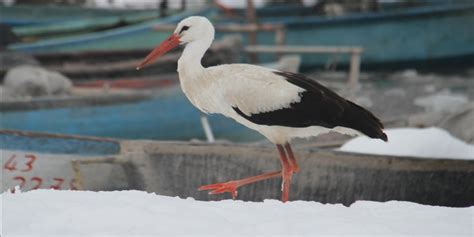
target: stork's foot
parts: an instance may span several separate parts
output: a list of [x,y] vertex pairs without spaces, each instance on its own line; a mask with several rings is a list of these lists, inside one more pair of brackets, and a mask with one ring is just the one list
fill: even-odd
[[[238,180],[233,180],[228,182],[205,185],[199,188],[200,191],[206,190],[210,190],[209,194],[217,194],[229,192],[235,200],[237,196],[237,188],[244,185],[257,182],[259,181],[277,177],[282,177],[282,194],[281,201],[286,203],[289,199],[289,193],[292,176],[299,171],[299,167],[289,144],[285,144],[285,148],[281,145],[276,145],[279,152],[282,168],[282,170],[267,173]],[[286,152],[288,152],[288,158],[287,156]]]
[[228,192],[233,196],[231,197],[235,200],[237,196],[237,189],[239,186],[237,181],[228,181],[230,182],[218,183],[214,184],[206,185],[199,187],[199,191],[210,190],[209,194],[219,194]]
[[212,190],[208,193],[210,194],[218,194],[227,192],[231,193],[233,199],[236,199],[237,195],[237,189],[241,186],[272,178],[279,177],[282,175],[282,171],[276,171],[272,172],[266,173],[259,175],[250,177],[238,180],[234,180],[222,183],[219,183],[201,186],[199,189],[200,191],[207,190]]

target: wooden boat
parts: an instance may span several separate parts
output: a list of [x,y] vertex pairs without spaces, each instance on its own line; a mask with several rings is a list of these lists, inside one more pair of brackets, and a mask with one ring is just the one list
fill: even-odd
[[[160,84],[160,78],[170,78],[170,74],[176,74],[177,62],[180,55],[179,49],[156,61],[153,65],[145,70],[136,71],[136,67],[139,63],[149,52],[149,50],[117,50],[115,51],[93,51],[66,53],[56,53],[36,54],[32,55],[41,65],[45,69],[62,73],[72,80],[74,85],[82,87],[97,87],[101,88],[108,83],[109,88],[137,89]],[[238,62],[241,47],[240,38],[236,37],[225,37],[215,43],[205,55],[202,62],[206,66],[211,66],[220,64],[233,63]],[[7,67],[0,69],[0,82],[9,69],[8,65]]]
[[[11,189],[18,184],[23,191],[38,188],[75,189],[86,190],[142,190],[168,196],[191,197],[200,200],[216,200],[229,199],[231,195],[218,195],[212,196],[197,190],[200,185],[239,178],[279,169],[279,164],[276,152],[273,147],[238,144],[221,144],[119,140],[100,138],[71,136],[4,130],[0,130],[1,151],[3,164],[2,191]],[[416,202],[421,204],[457,207],[465,207],[474,205],[474,188],[471,184],[474,174],[474,160],[434,159],[348,153],[336,151],[297,147],[295,151],[302,169],[294,178],[290,200],[310,200],[325,203],[341,203],[348,206],[358,200],[384,201],[397,200]],[[280,179],[274,179],[243,187],[239,191],[238,199],[250,201],[259,201],[279,198]]]
[[[60,53],[35,54],[34,57],[47,69],[60,72],[75,81],[100,79],[121,80],[139,77],[150,77],[153,75],[176,73],[177,62],[181,54],[180,49],[168,54],[164,57],[160,59],[150,67],[145,70],[136,71],[136,67],[149,52],[149,50],[141,50],[136,50],[95,51]],[[212,66],[220,64],[233,63],[238,62],[240,58],[241,48],[241,41],[239,37],[232,37],[228,36],[223,38],[215,43],[206,53],[202,62],[204,66]]]
[[57,37],[74,35],[116,28],[158,17],[155,15],[151,16],[144,16],[140,19],[133,19],[133,21],[129,21],[126,19],[122,19],[119,17],[98,17],[91,19],[86,19],[74,20],[40,25],[16,27],[12,31],[25,42],[32,42],[37,40]]
[[[336,17],[314,16],[293,16],[263,17],[259,18],[259,23],[283,24],[287,30],[285,44],[290,45],[306,45],[359,46],[364,47],[364,53],[362,59],[362,66],[376,66],[381,64],[408,65],[412,66],[416,63],[425,64],[442,61],[444,66],[448,66],[454,62],[471,62],[463,59],[474,57],[473,37],[474,33],[470,23],[474,21],[474,4],[466,1],[457,2],[435,3],[404,9],[396,9],[372,13],[357,13]],[[125,27],[119,30],[93,34],[78,38],[72,38],[50,41],[44,41],[33,44],[13,44],[8,49],[30,52],[79,51],[89,49],[96,50],[134,48],[149,48],[166,37],[161,33],[149,31],[151,27],[159,22],[150,22],[137,27]],[[302,57],[303,68],[311,68],[315,66],[324,65],[330,62],[345,66],[349,61],[349,57],[343,56],[311,55],[307,54]],[[258,44],[272,44],[274,37],[272,32],[258,32]],[[270,55],[261,57],[261,62],[267,62],[274,59]],[[200,11],[200,15],[212,15],[212,10]],[[177,21],[167,20],[159,23],[174,23]],[[233,20],[222,20],[222,22],[236,22]],[[184,14],[174,20],[182,19]],[[218,38],[224,34],[217,34]]]
[[124,49],[148,49],[152,47],[158,42],[166,37],[168,33],[160,33],[152,30],[152,26],[159,24],[167,24],[176,23],[183,18],[194,15],[206,15],[213,11],[209,9],[188,11],[159,19],[152,20],[130,26],[98,32],[83,34],[79,36],[60,37],[52,39],[42,40],[31,43],[21,43],[9,45],[8,49],[31,53],[64,52],[95,51],[123,50]]
[[15,5],[11,6],[0,6],[0,23],[7,24],[13,26],[28,26],[51,25],[57,23],[68,22],[68,23],[79,20],[92,19],[101,19],[104,17],[115,17],[127,22],[135,22],[158,17],[158,10],[153,9],[149,10],[121,9],[106,9],[90,8],[71,6],[45,5]]
[[[448,63],[442,66],[450,66],[449,62],[461,61],[466,58],[474,57],[474,28],[470,26],[474,19],[474,3],[466,1],[461,1],[451,4],[442,4],[438,3],[418,7],[371,13],[359,13],[330,18],[321,16],[273,17],[258,18],[260,23],[267,23],[282,24],[286,26],[287,31],[285,43],[289,45],[354,45],[364,47],[364,52],[362,56],[362,66],[371,66],[375,67],[380,64],[405,65],[427,64],[439,61]],[[342,55],[336,57],[332,56],[312,55],[307,54],[302,57],[303,67],[307,68],[317,65],[324,65],[330,62],[347,65],[349,61],[349,57]],[[273,36],[269,33],[259,33],[258,42],[273,42]]]

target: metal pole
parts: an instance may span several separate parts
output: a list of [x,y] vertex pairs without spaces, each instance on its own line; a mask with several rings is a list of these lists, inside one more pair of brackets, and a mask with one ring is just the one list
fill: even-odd
[[353,87],[358,84],[360,71],[360,53],[356,52],[352,52],[351,56],[350,65],[349,82],[349,86],[352,87]]
[[[285,42],[286,35],[286,31],[284,27],[279,27],[281,28],[277,28],[275,32],[275,45],[278,46],[283,46]],[[276,56],[277,56],[277,60],[280,60],[282,55],[282,53],[277,53]]]
[[211,143],[215,142],[215,139],[209,122],[207,116],[201,113],[200,118],[202,126],[206,136],[208,142]]

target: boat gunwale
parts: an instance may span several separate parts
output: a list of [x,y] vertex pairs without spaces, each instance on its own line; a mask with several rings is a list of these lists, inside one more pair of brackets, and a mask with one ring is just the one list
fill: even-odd
[[[41,132],[6,129],[0,129],[0,140],[3,141],[0,147],[0,151],[7,150],[12,151],[35,152],[43,154],[63,155],[94,156],[105,157],[113,155],[118,155],[122,153],[122,147],[120,141],[117,139],[102,137],[85,136],[81,135],[45,133]],[[39,143],[29,142],[23,140],[24,144],[18,144],[17,139],[39,139],[49,141],[47,142],[44,141]],[[64,141],[69,145],[55,146],[52,150],[51,148],[50,142]],[[86,143],[86,148],[90,148],[90,144],[95,144],[98,149],[96,150],[80,150],[80,148],[84,148],[84,143]],[[76,141],[83,144],[77,145],[73,141]],[[8,144],[13,142],[10,140],[13,139],[14,144]]]
[[[27,131],[10,129],[0,129],[0,135],[27,137],[30,138],[66,139],[114,143],[120,147],[120,152],[115,155],[127,155],[127,150],[122,148],[133,147],[133,153],[141,152],[148,155],[152,155],[158,153],[172,155],[180,154],[178,155],[189,154],[200,155],[218,152],[219,151],[225,153],[224,157],[241,149],[250,149],[255,152],[263,152],[274,153],[273,147],[268,145],[260,145],[249,143],[217,143],[178,141],[170,140],[147,140],[121,139],[80,135],[47,133],[45,132]],[[419,166],[405,166],[406,163],[414,163],[412,162],[427,164],[435,170],[446,170],[447,163],[451,164],[448,171],[459,171],[474,172],[474,160],[464,159],[440,158],[419,157],[411,156],[400,156],[379,154],[361,153],[322,149],[318,148],[310,148],[300,149],[296,148],[295,152],[298,156],[313,159],[319,158],[315,154],[319,156],[323,155],[327,159],[335,161],[331,158],[338,157],[338,161],[333,165],[337,165],[343,162],[350,161],[354,165],[358,159],[364,159],[375,164],[380,164],[391,167],[389,169],[402,169],[415,171],[424,170]],[[181,146],[185,146],[189,149],[176,149]],[[401,166],[396,164],[395,160],[402,162]],[[37,150],[30,150],[33,152]]]
[[[192,154],[196,153],[201,154],[208,153],[214,149],[219,149],[220,147],[224,147],[223,151],[227,154],[233,153],[232,148],[241,149],[248,148],[260,152],[266,152],[273,153],[274,149],[273,146],[267,145],[260,145],[245,143],[213,143],[177,141],[171,141],[139,140],[140,142],[144,142],[143,148],[143,152],[149,154],[159,153],[170,154]],[[356,160],[360,158],[371,159],[377,159],[383,161],[387,160],[385,165],[391,165],[393,160],[402,160],[405,162],[413,162],[444,163],[448,162],[456,163],[455,168],[461,170],[468,170],[474,172],[474,160],[464,159],[440,158],[417,157],[413,156],[401,156],[378,154],[362,153],[316,148],[308,148],[300,149],[295,145],[295,152],[297,156],[306,157],[317,159],[318,157],[313,154],[321,155],[322,154],[326,157],[337,157],[339,156],[349,160]],[[191,148],[183,151],[172,146],[187,146]],[[416,170],[420,167],[406,167],[410,169]],[[440,165],[436,168],[443,169],[443,165]],[[463,166],[466,164],[472,165],[469,167]],[[129,142],[126,140],[121,141],[124,143]],[[132,143],[136,145],[136,140]]]
[[40,132],[28,131],[9,129],[0,129],[0,134],[2,135],[6,135],[19,136],[39,138],[42,137],[49,138],[70,139],[75,139],[92,141],[107,142],[111,142],[119,144],[119,140],[118,139],[103,137],[98,137],[79,135],[62,134],[48,133]]
[[73,19],[65,19],[58,22],[54,22],[39,24],[19,26],[13,27],[13,32],[22,37],[45,37],[53,35],[69,34],[74,33],[80,34],[89,33],[96,30],[114,26],[124,22],[127,26],[150,20],[159,19],[158,13],[153,11],[147,11],[149,12],[135,13],[129,16],[100,16],[82,19],[83,18]]
[[[0,113],[4,113],[24,111],[42,110],[49,109],[56,109],[76,107],[88,107],[109,106],[132,103],[137,103],[158,97],[163,96],[159,93],[152,93],[146,90],[141,91],[139,90],[130,90],[129,93],[121,93],[100,95],[78,96],[72,96],[59,98],[53,97],[37,98],[32,100],[20,101],[4,101],[0,102]],[[159,90],[166,90],[170,85],[164,85],[163,88],[155,89],[155,92]]]
[[[110,17],[129,18],[128,14],[129,15],[138,15],[138,16],[151,14],[152,13],[156,13],[156,10],[144,9],[129,9],[107,8],[101,8],[69,6],[51,5],[44,5],[40,6],[32,4],[18,4],[10,6],[4,6],[0,5],[0,12],[9,10],[18,11],[26,11],[31,12],[32,8],[36,11],[52,11],[61,12],[63,15],[65,12],[78,11],[83,11],[83,10],[97,14],[106,14],[102,17]],[[0,16],[0,22],[4,23],[7,22],[18,22],[31,23],[21,26],[42,26],[48,24],[54,24],[59,22],[68,21],[74,21],[79,19],[83,19],[84,17],[77,13],[71,19],[71,16],[59,18],[50,18],[47,20],[39,20],[32,18],[16,18],[4,17]]]
[[457,14],[461,12],[464,13],[474,13],[474,3],[467,3],[463,4],[434,6],[426,6],[410,8],[402,10],[382,12],[362,13],[350,14],[342,16],[336,17],[312,16],[294,17],[287,17],[265,18],[261,18],[259,19],[261,23],[271,23],[282,24],[288,27],[303,26],[309,25],[328,26],[335,24],[344,24],[349,23],[353,24],[362,22],[373,21],[381,21],[397,19],[398,20],[402,19],[403,20],[411,18],[423,17],[428,15]]

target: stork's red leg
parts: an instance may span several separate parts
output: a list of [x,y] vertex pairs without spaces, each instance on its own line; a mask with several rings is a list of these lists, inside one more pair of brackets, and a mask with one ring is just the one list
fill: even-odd
[[282,177],[282,192],[281,201],[283,202],[287,202],[289,197],[289,192],[293,171],[284,149],[282,145],[277,145],[278,152],[279,152],[282,169],[281,173]]
[[296,159],[294,155],[291,147],[289,143],[286,143],[285,145],[285,149],[288,155],[288,156],[290,163],[291,166],[294,173],[297,173],[299,170],[300,169],[296,161]]
[[[293,173],[298,172],[299,168],[296,162],[296,160],[289,144],[285,144],[285,148],[281,145],[277,145],[278,152],[279,152],[282,169],[281,171],[276,171],[263,174],[242,179],[238,180],[234,180],[226,182],[207,185],[201,186],[199,189],[200,191],[205,190],[211,190],[208,194],[218,194],[227,192],[231,193],[234,200],[237,195],[237,189],[241,186],[276,177],[282,176],[282,194],[281,201],[284,202],[288,201],[289,195],[289,191],[292,177]],[[288,153],[288,158],[286,153]]]
[[222,183],[219,183],[201,186],[199,189],[200,191],[205,190],[213,190],[208,193],[210,194],[218,194],[227,192],[231,193],[233,199],[235,199],[237,195],[237,188],[241,186],[253,183],[267,179],[273,178],[281,176],[282,172],[280,171],[275,171],[273,172],[266,173],[259,175],[250,177],[238,180],[234,180]]

